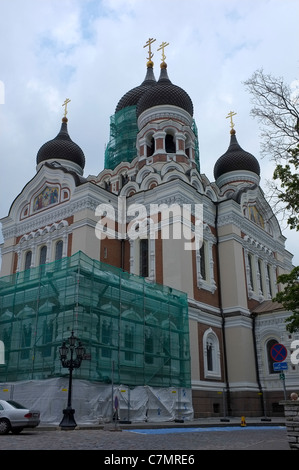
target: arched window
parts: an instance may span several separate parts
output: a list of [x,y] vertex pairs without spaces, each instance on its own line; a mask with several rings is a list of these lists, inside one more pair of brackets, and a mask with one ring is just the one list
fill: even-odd
[[125,360],[130,361],[134,360],[134,352],[133,354],[134,346],[134,328],[135,327],[126,325],[125,328],[124,338],[125,354]]
[[55,254],[55,262],[56,260],[60,260],[62,259],[63,251],[63,241],[61,240],[56,243]]
[[42,343],[43,343],[42,352],[41,350],[42,357],[47,357],[51,356],[52,350],[52,346],[51,344],[53,340],[53,322],[48,322],[45,320],[43,324]]
[[176,151],[176,145],[174,139],[174,138],[171,134],[167,134],[165,138],[165,147],[166,153],[175,153]]
[[39,264],[42,265],[46,263],[47,252],[47,248],[45,245],[41,248],[40,253],[40,257]]
[[252,258],[252,257],[249,253],[248,255],[248,260],[249,276],[250,286],[252,290],[254,290],[253,275]]
[[153,155],[155,151],[155,141],[154,137],[151,137],[150,143],[146,145],[148,146],[146,147],[147,151],[147,157],[149,157]]
[[26,270],[30,269],[32,260],[32,251],[28,251],[25,256],[25,265],[24,269]]
[[270,297],[271,299],[273,295],[272,288],[272,280],[271,269],[270,265],[267,265],[267,281],[268,289],[268,293]]
[[112,335],[112,322],[110,319],[109,323],[105,318],[102,322],[101,335],[101,341],[104,346],[101,349],[102,357],[109,358],[111,357]]
[[30,347],[31,343],[32,329],[31,324],[26,325],[26,324],[22,326],[21,346],[21,359],[28,359],[30,355]]
[[213,357],[214,353],[213,348],[213,342],[209,340],[208,340],[206,345],[207,349],[207,370],[209,371],[213,371]]
[[258,271],[259,285],[259,289],[262,294],[264,294],[263,283],[263,277],[262,262],[260,258],[258,261]]
[[153,333],[151,328],[147,327],[145,330],[144,335],[145,359],[145,363],[148,364],[153,364],[154,343]]
[[205,243],[202,243],[202,245],[200,249],[200,273],[203,280],[206,280],[206,260],[205,247]]
[[217,336],[215,332],[210,328],[205,331],[203,338],[204,367],[205,377],[220,377],[221,373],[220,362],[220,354],[219,341]]

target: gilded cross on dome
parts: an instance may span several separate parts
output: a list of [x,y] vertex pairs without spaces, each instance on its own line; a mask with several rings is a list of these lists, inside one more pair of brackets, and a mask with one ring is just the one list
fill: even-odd
[[232,130],[234,128],[234,124],[232,118],[233,116],[237,114],[238,113],[236,113],[232,111],[230,111],[226,117],[226,118],[230,118],[230,125]]
[[147,47],[149,48],[149,52],[148,59],[150,62],[154,54],[151,51],[151,44],[156,41],[156,39],[150,38],[149,39],[143,47]]
[[62,105],[63,106],[65,107],[64,116],[65,118],[67,114],[67,105],[71,100],[67,98]]
[[165,62],[166,57],[164,53],[165,46],[166,48],[169,44],[170,43],[162,42],[162,43],[158,49],[156,50],[158,51],[162,50],[162,62]]

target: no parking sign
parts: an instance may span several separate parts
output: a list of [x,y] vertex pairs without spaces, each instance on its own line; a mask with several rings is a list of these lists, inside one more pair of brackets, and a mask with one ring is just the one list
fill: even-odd
[[273,360],[277,362],[281,362],[284,361],[287,356],[287,350],[285,346],[279,343],[275,343],[271,348],[270,353]]

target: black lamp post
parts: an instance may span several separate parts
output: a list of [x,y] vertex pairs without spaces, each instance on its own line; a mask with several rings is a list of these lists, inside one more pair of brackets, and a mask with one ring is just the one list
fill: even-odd
[[[60,358],[62,367],[69,369],[69,376],[68,399],[67,408],[62,411],[64,415],[62,420],[59,425],[61,429],[68,430],[73,430],[77,425],[75,421],[74,416],[75,411],[72,407],[72,374],[73,370],[80,367],[83,358],[85,354],[85,349],[82,344],[74,335],[73,330],[71,335],[68,339],[68,344],[64,341],[59,349]],[[70,359],[67,358],[70,351]]]

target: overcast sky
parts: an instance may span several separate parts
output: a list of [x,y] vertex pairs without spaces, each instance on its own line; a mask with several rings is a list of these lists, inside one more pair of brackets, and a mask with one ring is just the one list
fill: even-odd
[[[170,43],[165,52],[170,80],[187,91],[193,101],[195,118],[199,134],[201,172],[213,181],[213,168],[216,161],[227,149],[229,142],[229,120],[225,118],[232,109],[237,113],[234,120],[238,141],[242,148],[254,154],[261,164],[261,185],[266,192],[266,180],[272,177],[274,164],[264,158],[260,159],[261,129],[259,123],[250,116],[251,98],[243,83],[257,70],[263,68],[264,72],[283,78],[286,84],[292,85],[298,78],[298,36],[299,0],[0,0],[0,152],[2,165],[0,218],[6,216],[12,202],[26,184],[36,174],[36,155],[42,144],[56,136],[60,128],[63,111],[62,104],[66,98],[72,99],[68,109],[68,127],[70,136],[84,151],[86,159],[85,176],[98,174],[104,167],[104,150],[109,138],[109,120],[123,94],[143,81],[146,72],[147,50],[143,47],[149,38],[157,39],[152,47],[155,77],[159,79],[161,52],[155,51],[163,41]],[[294,254],[294,264],[299,265],[299,233],[287,229],[282,232],[288,239],[285,247]]]

